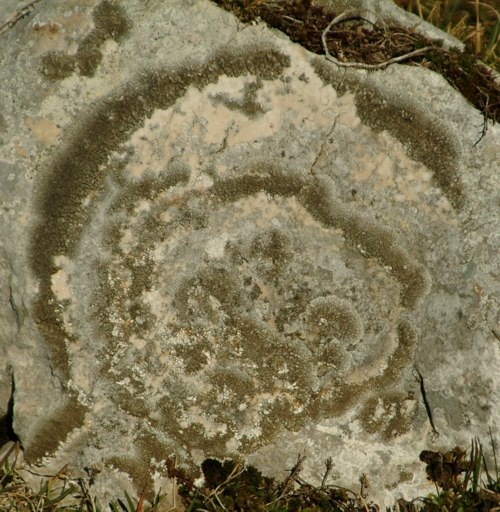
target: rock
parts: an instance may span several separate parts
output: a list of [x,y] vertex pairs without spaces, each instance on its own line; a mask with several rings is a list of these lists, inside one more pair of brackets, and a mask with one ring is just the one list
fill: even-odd
[[[270,475],[283,477],[299,452],[308,455],[303,478],[319,482],[327,455],[335,457],[334,483],[354,487],[363,471],[372,482],[370,498],[389,506],[401,493],[408,499],[431,491],[418,455],[422,450],[467,445],[473,435],[486,439],[489,426],[498,441],[500,382],[499,252],[500,132],[494,125],[477,145],[483,119],[442,77],[422,68],[395,65],[374,73],[339,69],[262,24],[240,26],[236,18],[207,1],[137,2],[133,0],[42,3],[2,35],[1,74],[3,89],[0,123],[3,221],[1,228],[2,366],[11,368],[14,381],[14,431],[20,437],[26,459],[57,471],[68,461],[75,475],[95,472],[95,491],[103,501],[116,497],[120,488],[139,494],[149,473],[160,487],[166,458],[173,456],[195,470],[205,458],[241,457],[250,450],[250,461]],[[422,399],[421,376],[428,408]]]

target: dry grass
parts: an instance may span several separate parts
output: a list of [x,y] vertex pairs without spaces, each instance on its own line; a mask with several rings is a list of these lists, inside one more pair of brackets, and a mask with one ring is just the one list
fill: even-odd
[[397,5],[415,14],[465,43],[468,50],[472,52],[486,64],[500,72],[500,0],[472,0],[393,0]]

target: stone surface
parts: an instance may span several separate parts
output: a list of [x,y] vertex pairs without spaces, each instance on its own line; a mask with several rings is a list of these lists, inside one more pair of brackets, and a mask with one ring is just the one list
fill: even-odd
[[[2,218],[0,238],[2,368],[11,368],[15,384],[14,426],[28,460],[57,470],[68,461],[75,475],[85,467],[100,470],[94,489],[104,500],[115,497],[118,488],[138,491],[151,471],[160,486],[164,458],[176,455],[184,465],[195,467],[206,457],[240,456],[251,450],[249,460],[269,474],[283,477],[299,452],[308,455],[304,478],[319,481],[327,455],[335,458],[334,483],[354,487],[361,472],[367,472],[380,505],[389,504],[402,493],[408,498],[430,491],[418,455],[422,449],[451,448],[492,431],[498,441],[500,382],[499,254],[500,250],[500,130],[493,126],[477,145],[483,118],[444,79],[425,69],[396,66],[374,73],[340,70],[263,25],[241,26],[232,15],[205,1],[62,1],[41,2],[35,11],[1,36],[0,158]],[[422,374],[436,430],[431,429],[415,368]],[[378,12],[389,19],[407,16],[388,3]]]

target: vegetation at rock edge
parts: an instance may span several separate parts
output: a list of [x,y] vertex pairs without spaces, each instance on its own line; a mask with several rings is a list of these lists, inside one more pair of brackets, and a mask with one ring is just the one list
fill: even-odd
[[[54,475],[47,475],[39,490],[31,489],[21,475],[21,471],[34,470],[24,467],[16,468],[19,442],[15,442],[0,462],[0,510],[8,512],[188,512],[258,512],[380,512],[381,507],[369,499],[370,487],[369,476],[361,473],[356,491],[329,483],[333,463],[331,457],[326,461],[321,485],[313,485],[302,479],[301,474],[306,458],[300,456],[286,479],[279,481],[262,475],[258,469],[245,463],[244,458],[240,461],[207,459],[202,464],[204,483],[201,487],[194,484],[194,477],[178,466],[174,459],[165,462],[171,492],[160,492],[148,503],[145,499],[148,480],[139,499],[135,500],[127,495],[102,506],[91,492],[92,477],[72,479],[66,475],[67,465]],[[472,441],[469,452],[459,447],[445,453],[425,450],[420,455],[420,459],[426,466],[427,478],[436,486],[436,492],[410,501],[400,499],[386,512],[489,512],[500,511],[500,482],[495,446],[491,437],[495,468],[488,468],[481,443],[476,439]]]

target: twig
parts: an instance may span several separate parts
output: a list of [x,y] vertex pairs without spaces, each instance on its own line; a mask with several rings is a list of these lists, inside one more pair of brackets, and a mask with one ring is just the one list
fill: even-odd
[[437,47],[426,47],[406,54],[401,56],[392,58],[384,62],[377,64],[368,64],[352,62],[348,63],[340,61],[331,55],[328,49],[326,37],[332,27],[339,22],[354,18],[363,20],[373,24],[371,21],[359,15],[357,11],[347,11],[332,20],[323,32],[321,37],[325,53],[325,58],[340,67],[373,70],[384,68],[391,64],[401,62],[423,54],[431,50],[447,51]]
[[[172,480],[172,489],[173,503],[172,507],[171,507],[164,512],[172,512],[170,511],[177,509],[176,502],[177,491],[176,486],[176,480],[175,476]],[[177,455],[175,455],[174,470],[177,466]]]
[[298,23],[303,24],[304,22],[300,20],[298,20],[294,18],[293,18],[285,15],[281,16],[285,19]]
[[363,491],[367,488],[369,487],[369,483],[367,475],[364,473],[363,472],[360,478],[360,482],[361,486],[360,491],[360,496],[364,496]]
[[67,469],[68,465],[67,463],[59,472],[54,475],[55,474],[44,474],[36,472],[27,467],[21,468],[18,469],[23,470],[24,470],[36,476],[48,478],[51,478],[51,481],[54,481],[58,479],[68,479],[68,477],[62,473]]
[[282,497],[289,489],[293,485],[293,481],[297,478],[301,470],[306,457],[299,454],[296,465],[291,469],[291,472],[284,482],[283,489],[280,497]]
[[474,147],[483,139],[487,132],[488,128],[488,119],[487,115],[488,109],[489,100],[489,96],[490,95],[486,94],[486,104],[484,105],[483,112],[483,125],[481,133],[479,139],[477,140],[473,146]]
[[217,491],[215,494],[215,497],[224,511],[227,511],[226,507],[224,506],[219,497]]
[[303,463],[306,458],[305,456],[303,457],[299,454],[297,462],[295,466],[290,470],[291,472],[290,474],[283,483],[283,488],[281,493],[279,497],[270,502],[266,504],[266,508],[273,504],[281,500],[289,489],[293,483],[297,479],[302,467]]
[[43,0],[33,0],[22,7],[8,20],[4,24],[0,25],[0,36],[3,32],[5,28],[7,30],[13,27],[16,23],[30,12],[31,12],[30,8],[34,8],[34,5]]
[[333,457],[329,457],[325,462],[326,470],[322,480],[321,487],[323,490],[325,486],[325,484],[330,474],[333,467],[332,458]]
[[213,494],[218,498],[217,493],[221,487],[230,481],[233,477],[238,476],[244,471],[244,469],[240,470],[236,475],[236,473],[239,467],[246,459],[252,450],[254,446],[256,441],[253,441],[249,449],[245,455],[240,459],[224,482],[218,485],[207,497],[209,499]]
[[424,404],[432,429],[435,434],[439,435],[436,429],[433,421],[432,412],[429,404],[427,400],[425,388],[424,383],[424,379],[422,375],[415,365],[414,367],[416,373],[417,381],[419,382],[420,386],[421,393]]
[[350,489],[343,487],[335,485],[329,485],[328,488],[344,490],[344,491],[352,494],[353,496],[361,501],[366,511],[366,512],[370,512],[370,511],[365,500],[361,495]]

